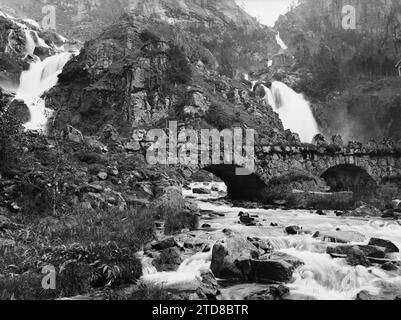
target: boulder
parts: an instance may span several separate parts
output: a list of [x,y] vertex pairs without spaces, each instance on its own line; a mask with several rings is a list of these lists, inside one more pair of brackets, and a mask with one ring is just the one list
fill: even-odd
[[390,241],[377,238],[373,238],[369,240],[369,245],[374,246],[381,247],[385,248],[385,253],[396,253],[400,252],[398,247]]
[[153,261],[154,265],[159,272],[170,271],[176,271],[179,267],[183,261],[179,248],[175,247],[171,247],[161,251],[160,255]]
[[365,267],[369,267],[371,264],[366,255],[362,250],[355,246],[356,247],[352,247],[348,254],[346,260],[348,264],[352,266],[356,266],[360,265]]
[[270,285],[267,289],[263,289],[263,290],[252,293],[244,298],[244,300],[264,301],[275,300],[282,300],[286,298],[290,293],[290,289],[289,288],[282,285]]
[[176,241],[173,237],[169,237],[157,242],[151,243],[152,249],[159,251],[162,251],[176,246]]
[[284,254],[273,253],[270,255],[260,256],[258,249],[251,243],[239,237],[233,236],[224,241],[220,241],[213,246],[211,269],[215,276],[222,279],[254,282],[263,283],[285,283],[290,281],[294,271],[302,262],[295,258]]
[[211,269],[213,273],[217,278],[226,279],[244,279],[244,276],[240,268],[237,266],[236,262],[242,260],[249,260],[255,257],[259,257],[258,249],[248,241],[236,235],[231,235],[226,239],[218,242],[213,246],[212,253]]
[[297,235],[302,233],[302,227],[296,226],[287,226],[285,230],[287,234],[292,235]]
[[293,271],[298,268],[304,265],[304,262],[298,258],[288,254],[281,252],[275,251],[264,255],[259,258],[261,260],[281,261],[285,261],[291,265]]
[[392,272],[393,271],[398,271],[399,268],[393,263],[391,262],[386,262],[386,263],[382,265],[382,269],[386,271]]
[[250,213],[246,213],[240,212],[239,216],[240,218],[240,222],[248,226],[255,226],[256,224],[255,219],[248,214]]
[[293,272],[293,266],[289,263],[285,261],[281,260],[262,260],[252,259],[250,260],[241,260],[237,262],[238,267],[240,268],[244,276],[244,280],[260,283],[269,283],[276,282],[285,283],[289,282],[292,278]]
[[381,259],[385,258],[385,249],[380,247],[373,246],[367,245],[342,245],[340,246],[332,247],[328,247],[327,249],[327,253],[333,256],[339,256],[343,255],[347,256],[353,254],[356,248],[363,252],[363,254],[367,257],[377,258]]
[[219,287],[217,280],[211,271],[202,271],[200,276],[202,280],[201,279],[201,283],[200,287],[195,291],[200,299],[209,300],[217,300],[217,297],[220,296],[220,292]]
[[248,237],[247,240],[250,241],[253,245],[264,253],[271,252],[274,250],[273,247],[269,241],[264,241],[258,238],[254,237]]

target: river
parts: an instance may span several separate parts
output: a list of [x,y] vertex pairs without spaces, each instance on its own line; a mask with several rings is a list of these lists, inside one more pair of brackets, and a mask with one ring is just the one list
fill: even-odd
[[[246,237],[258,237],[271,243],[275,250],[289,254],[302,260],[305,264],[296,270],[290,283],[286,284],[290,290],[289,299],[304,300],[308,299],[331,300],[354,300],[359,292],[366,291],[373,295],[393,294],[401,291],[401,271],[384,271],[379,264],[368,268],[361,266],[353,267],[347,264],[346,259],[334,259],[326,253],[326,248],[334,244],[324,239],[312,237],[317,230],[321,233],[333,233],[339,230],[360,236],[363,240],[352,244],[367,244],[372,237],[389,240],[394,243],[397,247],[401,248],[401,227],[395,220],[378,219],[338,217],[332,211],[323,216],[310,211],[300,210],[279,210],[249,209],[238,207],[234,207],[220,198],[226,187],[222,184],[218,184],[221,192],[213,192],[209,195],[203,195],[193,194],[191,190],[185,190],[184,194],[187,198],[196,203],[203,213],[201,224],[208,223],[211,229],[193,231],[177,236],[180,241],[184,241],[189,237],[195,237],[201,241],[208,242],[212,248],[213,244],[224,237],[222,230],[228,228]],[[176,272],[164,272],[158,273],[151,265],[151,259],[144,259],[145,264],[143,281],[160,285],[166,288],[189,290],[195,289],[199,283],[200,271],[210,268],[212,255],[210,251],[189,256]],[[253,283],[245,284],[228,285],[222,282],[222,299],[240,300],[252,293],[260,291],[267,286]],[[258,226],[246,226],[238,223],[238,215],[241,211],[257,217]],[[302,226],[307,234],[291,236],[285,232],[285,227],[293,225]],[[191,188],[199,187],[210,188],[214,183],[199,184],[191,184]],[[398,253],[393,259],[399,259]]]

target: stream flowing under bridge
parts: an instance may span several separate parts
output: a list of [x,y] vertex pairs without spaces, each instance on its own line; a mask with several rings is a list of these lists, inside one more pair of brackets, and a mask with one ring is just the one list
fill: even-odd
[[255,146],[255,170],[247,175],[237,175],[238,166],[234,164],[227,164],[211,165],[187,168],[192,172],[199,170],[205,170],[215,175],[225,182],[228,188],[228,193],[232,198],[240,200],[259,200],[266,187],[273,178],[286,176],[292,172],[303,172],[324,179],[333,191],[353,191],[353,187],[365,188],[369,183],[378,185],[389,179],[401,177],[401,145],[390,144],[377,144],[372,142],[367,144],[350,143],[346,146],[331,145],[319,146],[306,144],[294,146]]

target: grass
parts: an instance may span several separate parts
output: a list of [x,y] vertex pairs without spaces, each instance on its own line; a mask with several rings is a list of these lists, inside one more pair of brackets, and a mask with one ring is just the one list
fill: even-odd
[[[60,217],[48,217],[44,218],[36,216],[24,217],[25,228],[18,230],[1,232],[0,237],[16,244],[5,246],[0,246],[0,299],[34,300],[49,299],[87,294],[95,290],[113,289],[122,286],[135,284],[142,275],[142,263],[137,257],[137,253],[145,245],[155,239],[155,219],[165,220],[165,234],[172,234],[187,228],[196,228],[198,224],[198,216],[194,213],[183,210],[185,203],[178,200],[169,199],[169,201],[162,201],[158,208],[135,208],[123,211],[117,210],[103,210],[99,211],[75,209]],[[41,272],[44,266],[54,266],[56,273],[56,290],[46,291],[42,289],[41,282],[44,276]],[[160,290],[143,288],[122,299],[142,299],[148,297],[167,298]]]
[[[75,210],[68,215],[57,219],[35,219],[26,229],[14,232],[9,231],[2,234],[2,238],[6,238],[15,242],[14,246],[0,248],[0,299],[39,299],[61,297],[68,297],[86,293],[94,288],[111,287],[127,284],[133,284],[142,274],[142,265],[135,254],[141,247],[154,239],[154,214],[148,210],[139,210],[121,211],[115,210],[95,212]],[[43,291],[40,280],[45,276],[41,274],[42,268],[48,265],[54,266],[57,272],[57,288],[53,291]]]

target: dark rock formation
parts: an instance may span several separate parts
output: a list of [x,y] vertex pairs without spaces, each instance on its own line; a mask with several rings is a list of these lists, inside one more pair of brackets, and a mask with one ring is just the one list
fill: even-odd
[[[145,15],[142,7],[138,6],[137,10],[124,15],[97,38],[86,43],[80,55],[68,63],[60,77],[59,85],[48,95],[47,106],[51,108],[54,103],[67,106],[60,118],[58,125],[71,124],[86,135],[94,135],[106,124],[112,124],[123,137],[140,137],[147,128],[164,128],[167,120],[175,120],[197,129],[210,127],[220,129],[236,127],[257,128],[258,138],[281,139],[283,130],[281,122],[271,108],[258,103],[251,96],[248,88],[239,81],[232,80],[238,73],[259,67],[260,62],[272,51],[277,50],[273,32],[254,23],[247,27],[243,25],[244,35],[238,35],[217,17],[211,14],[211,9],[205,10],[212,22],[212,29],[217,28],[216,32],[194,28],[193,23],[202,25],[208,21],[205,17],[196,15],[186,24],[176,25],[163,19],[149,18]],[[224,65],[225,54],[219,52],[223,46],[215,44],[226,31],[236,42],[236,46],[240,48],[242,62],[236,58]],[[245,51],[250,49],[248,44],[240,42],[239,37],[254,42],[255,38],[248,32],[257,28],[263,46],[251,49],[264,55],[252,54],[257,60],[252,60]],[[175,19],[183,19],[189,15],[179,11],[174,15]],[[241,30],[241,14],[237,27]],[[273,48],[269,49],[264,46],[273,44]],[[245,20],[252,19],[244,13]],[[163,2],[163,6],[169,6],[169,2]],[[171,13],[170,9],[166,9],[166,14]],[[195,4],[190,11],[197,9]]]
[[385,252],[388,253],[397,253],[399,252],[399,248],[394,244],[390,241],[377,238],[371,238],[368,245],[381,247],[385,248]]

